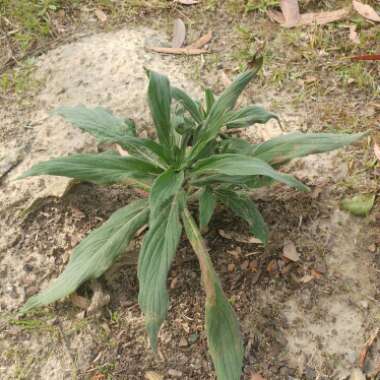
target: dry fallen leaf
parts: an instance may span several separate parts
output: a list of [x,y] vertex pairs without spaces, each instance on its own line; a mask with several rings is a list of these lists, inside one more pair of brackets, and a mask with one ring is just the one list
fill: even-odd
[[144,376],[146,380],[163,380],[164,377],[160,374],[156,372],[152,371],[147,371]]
[[105,23],[107,20],[107,16],[102,10],[97,8],[95,11],[95,14],[99,21],[103,23]]
[[177,19],[174,21],[173,36],[173,37],[171,45],[172,48],[181,48],[184,44],[186,37],[186,27],[184,23],[181,19]]
[[184,55],[198,55],[208,53],[208,51],[204,49],[194,49],[185,47],[183,48],[179,48],[159,47],[146,47],[146,49],[156,52],[165,54]]
[[374,9],[370,5],[364,4],[358,1],[353,0],[352,5],[353,3],[353,8],[363,17],[369,20],[376,22],[380,22],[380,17]]
[[287,241],[284,243],[283,252],[283,257],[291,261],[295,262],[299,261],[300,257],[299,253],[297,251],[295,244],[291,241]]
[[345,17],[349,14],[350,10],[349,8],[343,8],[338,10],[332,11],[314,13],[314,12],[302,14],[300,20],[299,25],[309,25],[313,24],[322,25],[337,21]]
[[[343,8],[335,11],[321,12],[313,12],[302,14],[301,13],[300,18],[297,24],[291,26],[298,26],[315,24],[320,25],[324,25],[331,22],[337,21],[345,17],[349,14],[350,8]],[[270,18],[277,22],[284,27],[290,27],[286,23],[284,16],[279,12],[273,11],[269,11],[268,14]]]
[[352,42],[356,44],[360,44],[360,39],[356,30],[356,25],[352,24],[354,25],[350,25],[349,30],[349,37]]
[[211,41],[212,37],[212,31],[209,31],[208,33],[202,36],[197,40],[191,44],[187,46],[187,48],[198,49],[202,48],[205,45]]
[[193,5],[198,3],[200,1],[198,0],[177,0],[177,2],[183,5]]
[[252,236],[246,236],[233,231],[231,231],[227,232],[221,229],[218,232],[222,237],[230,240],[234,240],[243,243],[258,244],[262,244],[262,242],[258,239]]
[[374,153],[377,159],[380,161],[380,147],[375,141],[374,148]]
[[280,3],[281,10],[284,17],[284,26],[289,28],[297,25],[300,19],[300,14],[299,9],[298,0],[281,0]]

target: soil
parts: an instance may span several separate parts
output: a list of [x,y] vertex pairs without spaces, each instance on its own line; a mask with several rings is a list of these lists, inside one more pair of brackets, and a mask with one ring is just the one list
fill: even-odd
[[[168,75],[172,82],[198,97],[206,85],[220,92],[227,77],[231,79],[239,62],[232,54],[239,50],[237,33],[206,19],[208,14],[200,14],[189,35],[193,37],[210,28],[214,30],[213,49],[218,52],[216,58],[167,56],[145,51],[144,45],[163,45],[172,38],[165,32],[172,15],[159,13],[151,18],[115,31],[79,33],[73,41],[56,48],[37,58],[33,79],[39,85],[23,96],[5,100],[0,112],[1,126],[0,165],[0,379],[131,379],[215,379],[204,332],[204,294],[201,288],[199,268],[189,245],[183,239],[168,280],[171,301],[167,320],[161,329],[159,353],[155,356],[149,349],[142,316],[137,303],[138,287],[135,262],[142,237],[134,241],[125,256],[97,282],[111,301],[92,314],[85,313],[72,298],[18,317],[16,312],[26,299],[43,288],[63,270],[73,248],[92,229],[107,219],[112,212],[140,195],[120,186],[105,187],[75,183],[59,177],[39,177],[15,182],[17,177],[34,163],[61,155],[99,150],[94,140],[49,113],[55,106],[83,104],[110,108],[115,114],[135,119],[141,135],[152,135],[151,122],[147,111],[145,66]],[[301,194],[279,185],[253,194],[271,230],[269,245],[264,250],[260,245],[223,237],[220,231],[248,238],[248,227],[224,209],[218,208],[205,237],[225,291],[232,303],[240,321],[245,344],[244,379],[251,379],[255,372],[267,379],[346,379],[359,364],[359,356],[368,338],[376,331],[380,317],[379,268],[380,260],[380,207],[378,201],[367,218],[356,218],[339,209],[339,202],[345,196],[365,191],[377,192],[379,178],[367,164],[373,157],[370,144],[364,142],[340,151],[295,161],[286,168],[313,188],[311,193]],[[277,61],[269,64],[259,81],[250,87],[243,101],[257,101],[280,113],[285,131],[329,130],[328,125],[344,126],[343,130],[357,131],[374,127],[378,116],[375,97],[368,92],[356,88],[350,93],[336,85],[330,92],[312,93],[312,98],[299,103],[291,91],[302,83],[285,85],[270,82],[269,78],[276,68]],[[283,132],[274,122],[243,133],[252,141],[264,140]],[[264,14],[243,20],[248,24],[258,20],[262,29],[259,36],[267,34],[275,46],[283,44]],[[362,371],[369,375],[379,369],[380,345],[375,339]],[[282,257],[283,245],[290,239],[301,256],[295,263]],[[92,284],[85,284],[77,292],[78,296],[90,299],[93,293]],[[327,86],[335,78],[327,78],[323,68],[315,68],[314,75]],[[297,47],[284,45],[279,52],[288,54]],[[221,14],[225,22],[236,22],[236,16]]]

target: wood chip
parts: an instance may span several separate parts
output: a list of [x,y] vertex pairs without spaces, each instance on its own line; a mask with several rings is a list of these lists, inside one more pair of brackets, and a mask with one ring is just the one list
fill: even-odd
[[108,17],[107,16],[101,9],[97,8],[95,11],[95,14],[98,19],[101,23],[105,23],[106,22]]
[[201,48],[210,42],[213,36],[212,31],[209,31],[209,32],[201,37],[197,40],[191,44],[186,47],[188,48],[195,49],[199,49]]
[[299,253],[297,251],[295,244],[291,241],[289,240],[284,243],[283,252],[283,257],[291,261],[295,262],[299,261],[300,257]]
[[358,1],[353,0],[352,5],[353,3],[353,8],[363,17],[371,21],[378,22],[380,22],[380,16],[374,9],[374,8],[369,5],[361,3],[362,2]]
[[349,37],[351,41],[355,44],[360,44],[360,39],[358,34],[356,30],[356,25],[352,24],[349,28]]
[[186,37],[186,27],[184,23],[181,19],[177,18],[174,22],[173,33],[173,37],[171,45],[172,48],[180,48],[184,45]]
[[153,51],[159,53],[167,54],[182,55],[197,55],[204,54],[208,53],[208,51],[204,49],[197,49],[185,47],[184,48],[180,48],[160,47],[146,47],[147,50]]

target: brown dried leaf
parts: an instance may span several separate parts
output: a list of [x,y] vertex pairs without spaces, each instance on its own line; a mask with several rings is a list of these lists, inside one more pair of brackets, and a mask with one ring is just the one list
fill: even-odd
[[184,23],[181,19],[177,18],[174,22],[173,35],[173,37],[171,45],[172,48],[181,48],[184,44],[186,37],[186,27]]
[[70,297],[71,302],[76,306],[84,310],[87,310],[90,305],[91,301],[88,299],[84,297],[77,294],[78,293],[73,293]]
[[300,19],[300,14],[299,9],[298,0],[281,0],[280,3],[281,10],[284,17],[284,22],[283,26],[291,28],[297,25]]
[[369,20],[376,22],[380,22],[380,17],[376,11],[370,5],[364,4],[358,1],[353,0],[352,5],[353,3],[353,8],[363,17]]
[[101,9],[97,8],[95,11],[95,14],[98,19],[101,23],[105,23],[106,22],[108,17],[107,16]]
[[199,0],[177,0],[177,2],[183,5],[193,5],[199,3]]
[[233,240],[243,243],[258,244],[262,244],[262,242],[258,239],[252,236],[246,236],[233,231],[231,231],[227,232],[221,229],[218,231],[221,236],[226,239]]
[[356,44],[360,44],[360,39],[356,30],[356,25],[352,24],[354,25],[350,25],[349,30],[349,37],[352,42]]
[[147,371],[144,376],[146,380],[162,380],[164,379],[163,375],[160,374],[156,372],[152,371]]
[[299,253],[297,251],[295,244],[291,241],[286,241],[283,248],[283,257],[291,261],[295,262],[299,261],[300,257]]
[[191,44],[186,47],[188,48],[195,49],[199,49],[211,41],[213,34],[212,36],[212,31],[209,31],[209,32],[201,37],[197,40]]
[[298,26],[315,24],[320,25],[324,25],[331,22],[337,21],[345,17],[349,14],[350,8],[343,8],[335,11],[323,12],[319,12],[317,13],[313,12],[302,14],[300,15],[300,19],[296,25],[288,26],[283,15],[279,12],[275,11],[268,11],[268,15],[271,19],[279,24],[284,27],[291,27]]
[[312,24],[323,25],[340,20],[347,16],[351,10],[348,8],[343,8],[335,11],[321,12],[316,13],[314,12],[302,14],[298,25],[310,25]]
[[374,148],[374,153],[377,159],[380,161],[380,146],[375,142],[374,146],[373,150]]
[[159,47],[158,47],[146,47],[146,49],[159,53],[167,54],[182,55],[198,55],[208,53],[208,51],[204,49],[195,49],[186,47],[182,48]]
[[354,61],[379,61],[380,59],[380,54],[372,54],[370,55],[363,55],[355,56],[351,57],[351,60]]

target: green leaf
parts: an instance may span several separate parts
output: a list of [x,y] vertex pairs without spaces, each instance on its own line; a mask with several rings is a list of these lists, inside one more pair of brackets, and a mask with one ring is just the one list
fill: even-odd
[[256,146],[252,153],[252,155],[274,165],[285,163],[294,158],[301,157],[312,154],[321,153],[337,149],[355,142],[365,137],[369,133],[345,134],[319,133],[297,133],[299,132],[279,136]]
[[73,107],[60,107],[53,111],[52,114],[57,114],[61,116],[70,123],[84,131],[89,133],[96,137],[98,141],[102,142],[112,140],[118,141],[118,140],[127,136],[135,136],[135,127],[133,122],[128,119],[124,119],[114,116],[111,111],[101,107],[90,108],[80,105]]
[[[162,323],[166,317],[168,305],[167,278],[169,270],[177,249],[182,230],[182,226],[180,220],[180,213],[184,205],[184,193],[180,191],[163,201],[164,184],[167,191],[173,193],[170,187],[173,182],[178,183],[172,177],[170,181],[167,180],[168,174],[164,172],[164,177],[155,183],[155,188],[160,190],[160,195],[155,195],[151,192],[150,204],[153,209],[149,222],[149,230],[145,236],[139,256],[138,268],[139,290],[139,302],[141,309],[145,316],[145,321],[152,349],[156,351],[157,347],[157,334]],[[183,174],[176,174],[180,177]]]
[[115,154],[78,154],[54,159],[36,164],[29,170],[22,175],[19,179],[31,176],[46,175],[62,176],[95,183],[100,184],[127,183],[130,179],[146,181],[150,181],[162,171],[160,168],[142,160],[130,157],[122,157]]
[[226,206],[232,210],[237,216],[245,220],[249,224],[251,233],[257,238],[259,239],[266,245],[268,241],[268,228],[260,212],[255,204],[246,194],[240,193],[235,192],[230,190],[217,190],[216,194],[221,201]]
[[205,187],[203,190],[199,199],[199,222],[201,231],[205,229],[208,225],[214,212],[216,205],[216,198],[213,192],[210,187]]
[[351,198],[347,198],[341,201],[341,207],[345,210],[356,216],[367,216],[370,212],[373,207],[375,199],[375,194],[361,194]]
[[118,210],[100,227],[94,230],[84,239],[80,243],[74,250],[67,266],[60,276],[45,290],[38,294],[30,298],[19,312],[24,313],[32,308],[37,307],[51,303],[68,295],[75,291],[81,284],[88,280],[97,278],[102,275],[125,250],[138,229],[147,222],[149,211],[147,204],[147,200],[138,200]]
[[215,98],[214,94],[211,89],[207,89],[209,88],[205,89],[205,94],[206,110],[206,114],[207,114],[211,111],[212,107],[215,102]]
[[183,183],[184,179],[184,172],[177,172],[173,169],[169,169],[163,173],[157,178],[153,184],[152,189],[150,195],[149,201],[152,212],[154,215],[154,210],[159,209],[162,204],[179,192]]
[[203,129],[194,147],[190,156],[190,160],[195,159],[202,151],[209,141],[215,138],[219,132],[219,131],[225,124],[225,116],[227,112],[233,109],[239,96],[261,67],[263,61],[260,61],[258,67],[254,70],[247,71],[238,76],[234,82],[227,88],[223,92],[213,105],[205,121]]
[[206,294],[206,330],[209,349],[215,368],[217,374],[218,380],[240,380],[244,353],[242,340],[237,319],[233,310],[230,304],[223,293],[219,279],[214,269],[205,244],[192,216],[186,208],[182,214],[182,218],[187,236],[198,258],[202,275],[203,284]]
[[167,77],[159,74],[153,71],[149,71],[148,101],[153,120],[155,124],[159,141],[167,151],[171,151],[173,144],[173,139],[171,121],[171,90],[170,83]]
[[219,155],[214,155],[208,158],[198,161],[194,166],[193,170],[191,171],[192,175],[196,177],[201,175],[218,174],[230,176],[255,176],[260,175],[272,178],[277,181],[281,182],[302,191],[309,191],[308,187],[293,177],[275,170],[268,164],[266,162],[256,158],[248,156],[236,154],[221,154]]
[[233,111],[226,115],[226,121],[225,121],[227,128],[237,128],[248,127],[256,123],[263,124],[274,118],[279,122],[279,119],[277,115],[273,113],[267,111],[263,108],[259,106],[248,106],[237,111]]
[[222,140],[219,144],[219,148],[221,153],[237,153],[247,155],[251,155],[255,147],[255,145],[250,143],[246,140],[238,138],[229,138]]
[[172,97],[183,105],[183,106],[190,114],[196,122],[197,124],[202,123],[203,119],[203,117],[196,102],[191,99],[184,91],[176,87],[172,87],[171,89],[172,93]]

